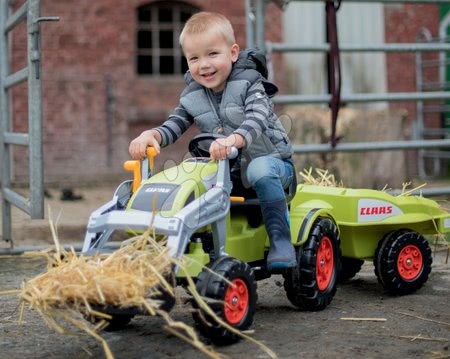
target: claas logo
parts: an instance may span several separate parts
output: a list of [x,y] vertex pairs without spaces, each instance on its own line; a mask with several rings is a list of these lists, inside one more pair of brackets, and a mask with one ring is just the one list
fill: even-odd
[[360,210],[360,215],[364,216],[365,215],[387,214],[392,214],[393,207],[391,206],[377,206],[373,207],[361,207]]
[[403,214],[400,208],[389,202],[380,200],[367,198],[363,198],[358,201],[358,213],[357,211],[358,218],[358,222],[372,222],[381,221],[389,217]]

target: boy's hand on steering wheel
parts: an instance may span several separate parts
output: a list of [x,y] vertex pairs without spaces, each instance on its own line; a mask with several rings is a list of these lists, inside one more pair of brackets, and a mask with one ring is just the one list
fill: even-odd
[[212,142],[209,149],[211,159],[216,160],[223,160],[227,158],[231,151],[232,147],[241,148],[244,146],[245,141],[243,137],[239,135],[233,134],[225,138],[219,138]]

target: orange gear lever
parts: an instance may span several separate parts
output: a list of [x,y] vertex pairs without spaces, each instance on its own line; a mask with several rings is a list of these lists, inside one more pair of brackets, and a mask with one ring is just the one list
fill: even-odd
[[[134,193],[139,187],[141,183],[142,179],[141,168],[141,161],[137,160],[130,160],[124,162],[124,169],[128,171],[132,171],[133,175],[132,192]],[[154,147],[147,147],[147,157],[149,168],[151,174],[153,172],[154,164],[154,158],[156,157],[157,153]]]
[[154,163],[154,159],[157,155],[156,149],[153,147],[149,146],[148,148],[147,146],[147,156],[149,163],[150,174],[151,173],[153,173]]
[[125,170],[134,172],[133,173],[133,177],[132,190],[133,194],[138,188],[141,182],[141,161],[137,160],[127,160],[129,161],[125,161],[123,166]]

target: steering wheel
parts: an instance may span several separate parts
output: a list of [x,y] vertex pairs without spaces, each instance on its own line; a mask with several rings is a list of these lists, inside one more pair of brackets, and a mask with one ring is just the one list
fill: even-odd
[[220,138],[224,138],[225,136],[218,134],[211,134],[204,133],[197,135],[189,142],[188,149],[192,156],[197,157],[210,157],[209,149],[212,142]]

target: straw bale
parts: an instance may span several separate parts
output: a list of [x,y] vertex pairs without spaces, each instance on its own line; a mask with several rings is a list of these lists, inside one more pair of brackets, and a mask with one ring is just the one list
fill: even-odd
[[[343,180],[348,187],[381,189],[387,184],[391,187],[398,188],[408,177],[408,170],[405,160],[405,153],[401,151],[373,151],[369,152],[314,154],[295,154],[294,159],[297,170],[300,171],[304,168],[324,168]],[[406,115],[405,111],[383,110],[364,111],[351,108],[342,108],[339,112],[336,131],[338,143],[390,141],[405,139],[404,126]],[[330,143],[331,131],[331,119],[330,110],[323,108],[307,106],[285,106],[283,110],[283,123],[287,129],[292,143],[296,145],[305,144],[319,144]]]
[[[48,259],[48,271],[24,283],[22,288],[18,293],[22,303],[21,318],[26,304],[38,311],[49,326],[62,334],[74,334],[66,329],[67,325],[75,326],[100,342],[107,359],[113,359],[114,356],[107,343],[99,332],[106,327],[111,316],[97,311],[96,306],[111,306],[124,308],[137,307],[147,311],[151,315],[159,315],[166,320],[166,330],[187,342],[211,358],[219,358],[223,356],[202,342],[193,328],[185,323],[173,320],[165,310],[160,309],[161,301],[152,299],[163,291],[175,296],[174,286],[165,279],[171,275],[174,264],[184,268],[184,261],[176,261],[169,256],[164,241],[154,241],[147,232],[124,243],[126,244],[116,251],[107,255],[96,255],[92,257],[85,257],[72,251],[65,251],[59,247],[55,236],[56,252],[41,252],[35,255],[46,255]],[[247,340],[255,344],[272,358],[277,358],[276,354],[265,345],[232,327],[216,316],[207,303],[207,298],[203,298],[197,293],[193,279],[187,276],[189,292],[202,310],[208,313],[213,320]]]
[[78,256],[75,252],[63,252],[62,259],[50,255],[48,271],[30,280],[23,285],[21,297],[33,307],[37,307],[45,309],[58,308],[76,309],[83,311],[89,311],[91,305],[107,305],[124,307],[143,306],[145,299],[158,291],[158,287],[161,283],[161,278],[170,273],[172,261],[165,253],[165,248],[149,239],[141,239],[132,242],[113,253],[107,256],[98,254],[93,257]]

